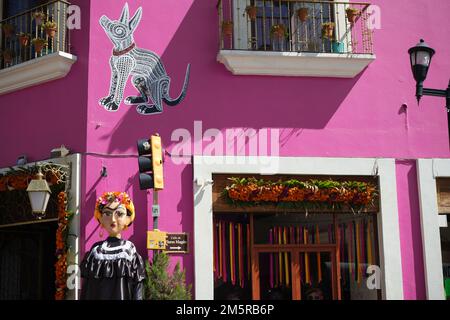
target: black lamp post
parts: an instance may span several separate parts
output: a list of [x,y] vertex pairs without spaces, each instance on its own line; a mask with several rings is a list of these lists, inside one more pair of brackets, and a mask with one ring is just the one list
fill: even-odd
[[413,74],[416,81],[416,95],[418,103],[420,103],[420,100],[423,95],[445,97],[446,99],[446,106],[447,114],[449,125],[449,134],[450,132],[450,81],[447,89],[445,90],[432,89],[424,88],[423,84],[426,78],[435,50],[426,44],[422,38],[416,46],[409,49],[410,59]]

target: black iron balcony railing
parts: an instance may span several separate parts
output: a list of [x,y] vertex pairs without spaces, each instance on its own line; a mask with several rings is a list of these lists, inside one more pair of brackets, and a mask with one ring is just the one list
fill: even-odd
[[370,4],[357,2],[319,1],[285,0],[218,0],[220,50],[243,50],[333,53],[373,54],[372,31],[369,24],[370,15],[368,11]]
[[67,10],[70,3],[63,1],[51,1],[43,5],[31,9],[27,11],[0,21],[0,58],[1,60],[0,69],[6,68],[59,51],[70,53],[70,34],[67,28]]

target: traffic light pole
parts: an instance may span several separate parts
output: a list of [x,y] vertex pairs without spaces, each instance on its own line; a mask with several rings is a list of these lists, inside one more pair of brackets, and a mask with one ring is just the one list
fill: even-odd
[[158,192],[155,188],[153,191],[153,205],[152,209],[153,221],[153,230],[158,229],[158,218],[160,213],[159,212],[158,196]]

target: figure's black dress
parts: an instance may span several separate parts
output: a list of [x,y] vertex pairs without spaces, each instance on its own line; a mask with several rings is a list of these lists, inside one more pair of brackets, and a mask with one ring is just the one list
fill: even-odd
[[145,266],[142,258],[137,252],[133,243],[129,241],[120,239],[114,237],[110,237],[103,241],[95,243],[90,251],[86,253],[81,265],[81,274],[83,281],[81,295],[81,299],[94,300],[142,300],[144,297],[144,287],[143,282],[145,278]]

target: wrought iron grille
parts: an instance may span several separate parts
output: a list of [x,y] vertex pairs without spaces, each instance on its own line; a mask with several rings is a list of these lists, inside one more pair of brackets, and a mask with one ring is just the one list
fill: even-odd
[[219,0],[217,7],[219,15],[219,37],[221,50],[244,50],[331,53],[373,54],[373,31],[370,27],[369,3],[353,2],[322,1],[284,0]]
[[[60,51],[70,53],[70,34],[67,28],[68,8],[69,2],[61,1],[51,1],[45,4],[31,9],[27,11],[0,21],[1,32],[0,35],[0,48],[1,52],[0,56],[1,60],[0,69],[6,68],[50,54]],[[54,28],[48,27],[52,23],[54,23]],[[47,21],[50,24],[46,25]]]

